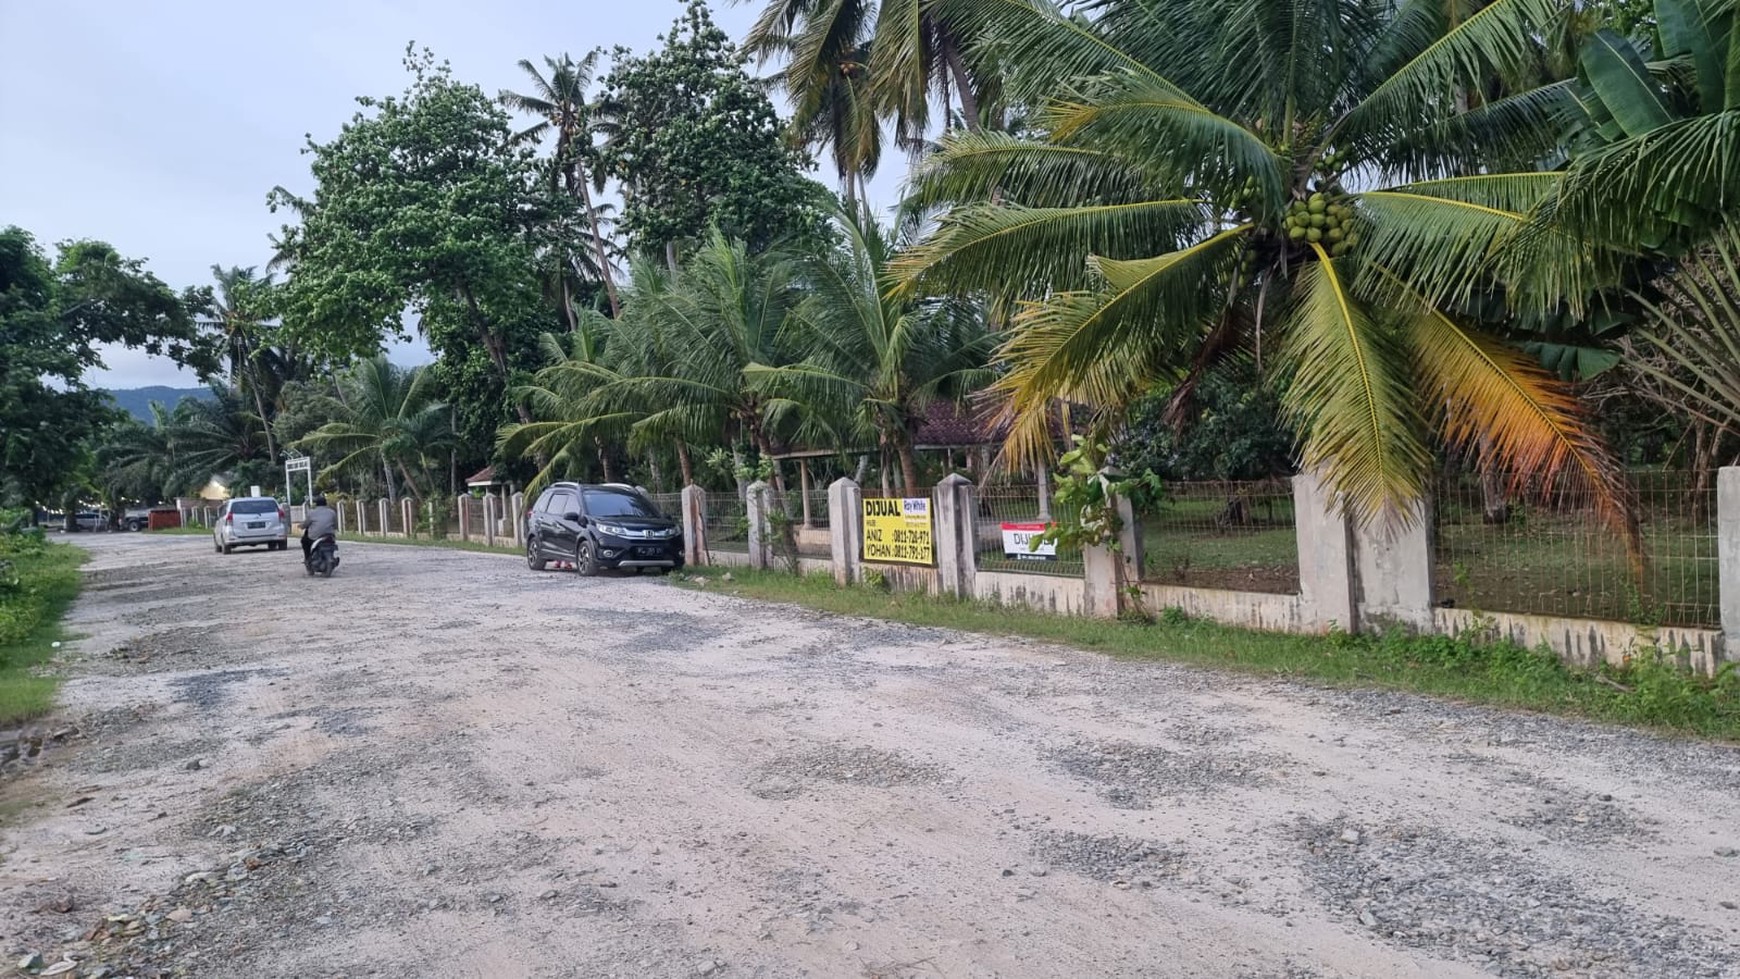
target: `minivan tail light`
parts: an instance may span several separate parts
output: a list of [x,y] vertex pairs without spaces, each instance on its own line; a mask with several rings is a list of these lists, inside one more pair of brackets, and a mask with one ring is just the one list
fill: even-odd
[[226,514],[225,519],[225,524],[233,524],[233,513],[231,514]]
[[281,521],[287,521],[287,511],[284,506],[280,505],[278,509],[278,514]]

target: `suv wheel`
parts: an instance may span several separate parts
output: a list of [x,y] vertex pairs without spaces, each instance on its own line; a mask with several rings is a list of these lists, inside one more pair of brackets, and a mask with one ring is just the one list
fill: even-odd
[[542,571],[546,569],[547,562],[540,556],[538,543],[535,537],[528,537],[527,542],[526,556],[528,567],[534,571]]
[[575,564],[577,575],[584,577],[592,577],[597,575],[599,570],[594,550],[594,545],[591,541],[582,539],[577,548]]

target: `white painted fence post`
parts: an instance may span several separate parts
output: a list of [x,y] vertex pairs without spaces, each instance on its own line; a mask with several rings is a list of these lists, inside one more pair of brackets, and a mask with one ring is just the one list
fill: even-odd
[[1722,467],[1718,472],[1717,486],[1718,584],[1721,628],[1723,640],[1719,658],[1728,661],[1740,661],[1740,467]]
[[523,534],[524,526],[522,517],[526,508],[525,503],[525,497],[523,492],[515,492],[510,498],[510,511],[507,516],[511,527],[511,536],[514,546],[518,548],[523,545]]
[[833,576],[838,584],[845,585],[861,580],[861,554],[859,549],[862,536],[862,521],[863,517],[861,489],[853,479],[842,477],[829,486],[829,530]]
[[937,565],[939,593],[960,598],[973,598],[976,593],[976,491],[972,482],[958,474],[949,474],[933,490],[932,503],[935,513],[933,527],[933,544]]
[[682,524],[684,536],[685,561],[688,565],[698,567],[708,565],[705,519],[707,511],[706,491],[698,485],[687,485],[681,490]]
[[1353,543],[1350,528],[1338,500],[1316,473],[1302,473],[1294,477],[1295,526],[1300,576],[1300,594],[1307,627],[1320,633],[1335,628],[1348,632],[1358,631],[1357,604],[1353,566]]
[[409,497],[405,497],[400,500],[402,527],[407,538],[412,538],[416,537],[415,528],[417,510],[415,500]]
[[768,525],[767,514],[771,489],[768,483],[758,480],[746,488],[746,507],[747,511],[749,563],[751,568],[765,571],[770,565],[770,529]]
[[367,508],[365,502],[359,499],[355,502],[355,506],[357,518],[357,534],[360,536],[367,536],[368,532],[368,527]]
[[389,502],[386,498],[382,498],[377,501],[377,508],[379,520],[379,535],[384,537],[388,535],[391,528]]
[[483,501],[484,505],[484,534],[486,546],[494,547],[496,543],[498,512],[498,500],[494,494],[486,494]]
[[335,507],[337,531],[340,536],[344,535],[347,531],[347,523],[343,501],[338,501]]
[[1431,632],[1433,625],[1431,510],[1425,501],[1414,504],[1406,513],[1393,514],[1368,525],[1355,524],[1352,529],[1355,553],[1354,566],[1357,574],[1359,605],[1355,614],[1362,631],[1394,625],[1418,632]]

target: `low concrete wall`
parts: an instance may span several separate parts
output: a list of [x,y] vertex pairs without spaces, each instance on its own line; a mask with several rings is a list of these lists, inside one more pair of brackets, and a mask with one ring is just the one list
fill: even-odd
[[1688,668],[1705,675],[1713,675],[1723,660],[1722,635],[1719,631],[1676,627],[1650,627],[1601,620],[1564,618],[1516,613],[1485,613],[1467,609],[1441,608],[1433,610],[1433,631],[1452,636],[1468,634],[1486,640],[1503,639],[1531,649],[1546,646],[1567,662],[1585,668],[1605,663],[1620,665],[1636,654],[1652,647],[1675,654]]
[[1066,615],[1085,615],[1086,611],[1083,579],[1048,575],[981,571],[974,576],[975,597],[984,601]]
[[1141,588],[1144,605],[1148,613],[1155,614],[1166,608],[1178,608],[1188,615],[1227,625],[1268,631],[1307,634],[1325,633],[1328,629],[1313,620],[1299,595],[1272,594],[1144,583]]
[[749,556],[746,552],[711,550],[710,548],[707,552],[707,565],[714,567],[751,567]]

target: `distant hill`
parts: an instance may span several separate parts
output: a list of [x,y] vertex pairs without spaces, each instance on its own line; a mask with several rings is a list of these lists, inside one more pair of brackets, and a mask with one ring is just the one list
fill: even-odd
[[151,421],[150,404],[155,401],[160,403],[167,409],[171,409],[184,398],[210,398],[210,391],[204,387],[192,388],[175,388],[164,386],[149,386],[129,389],[108,390],[107,392],[118,407],[148,425]]

